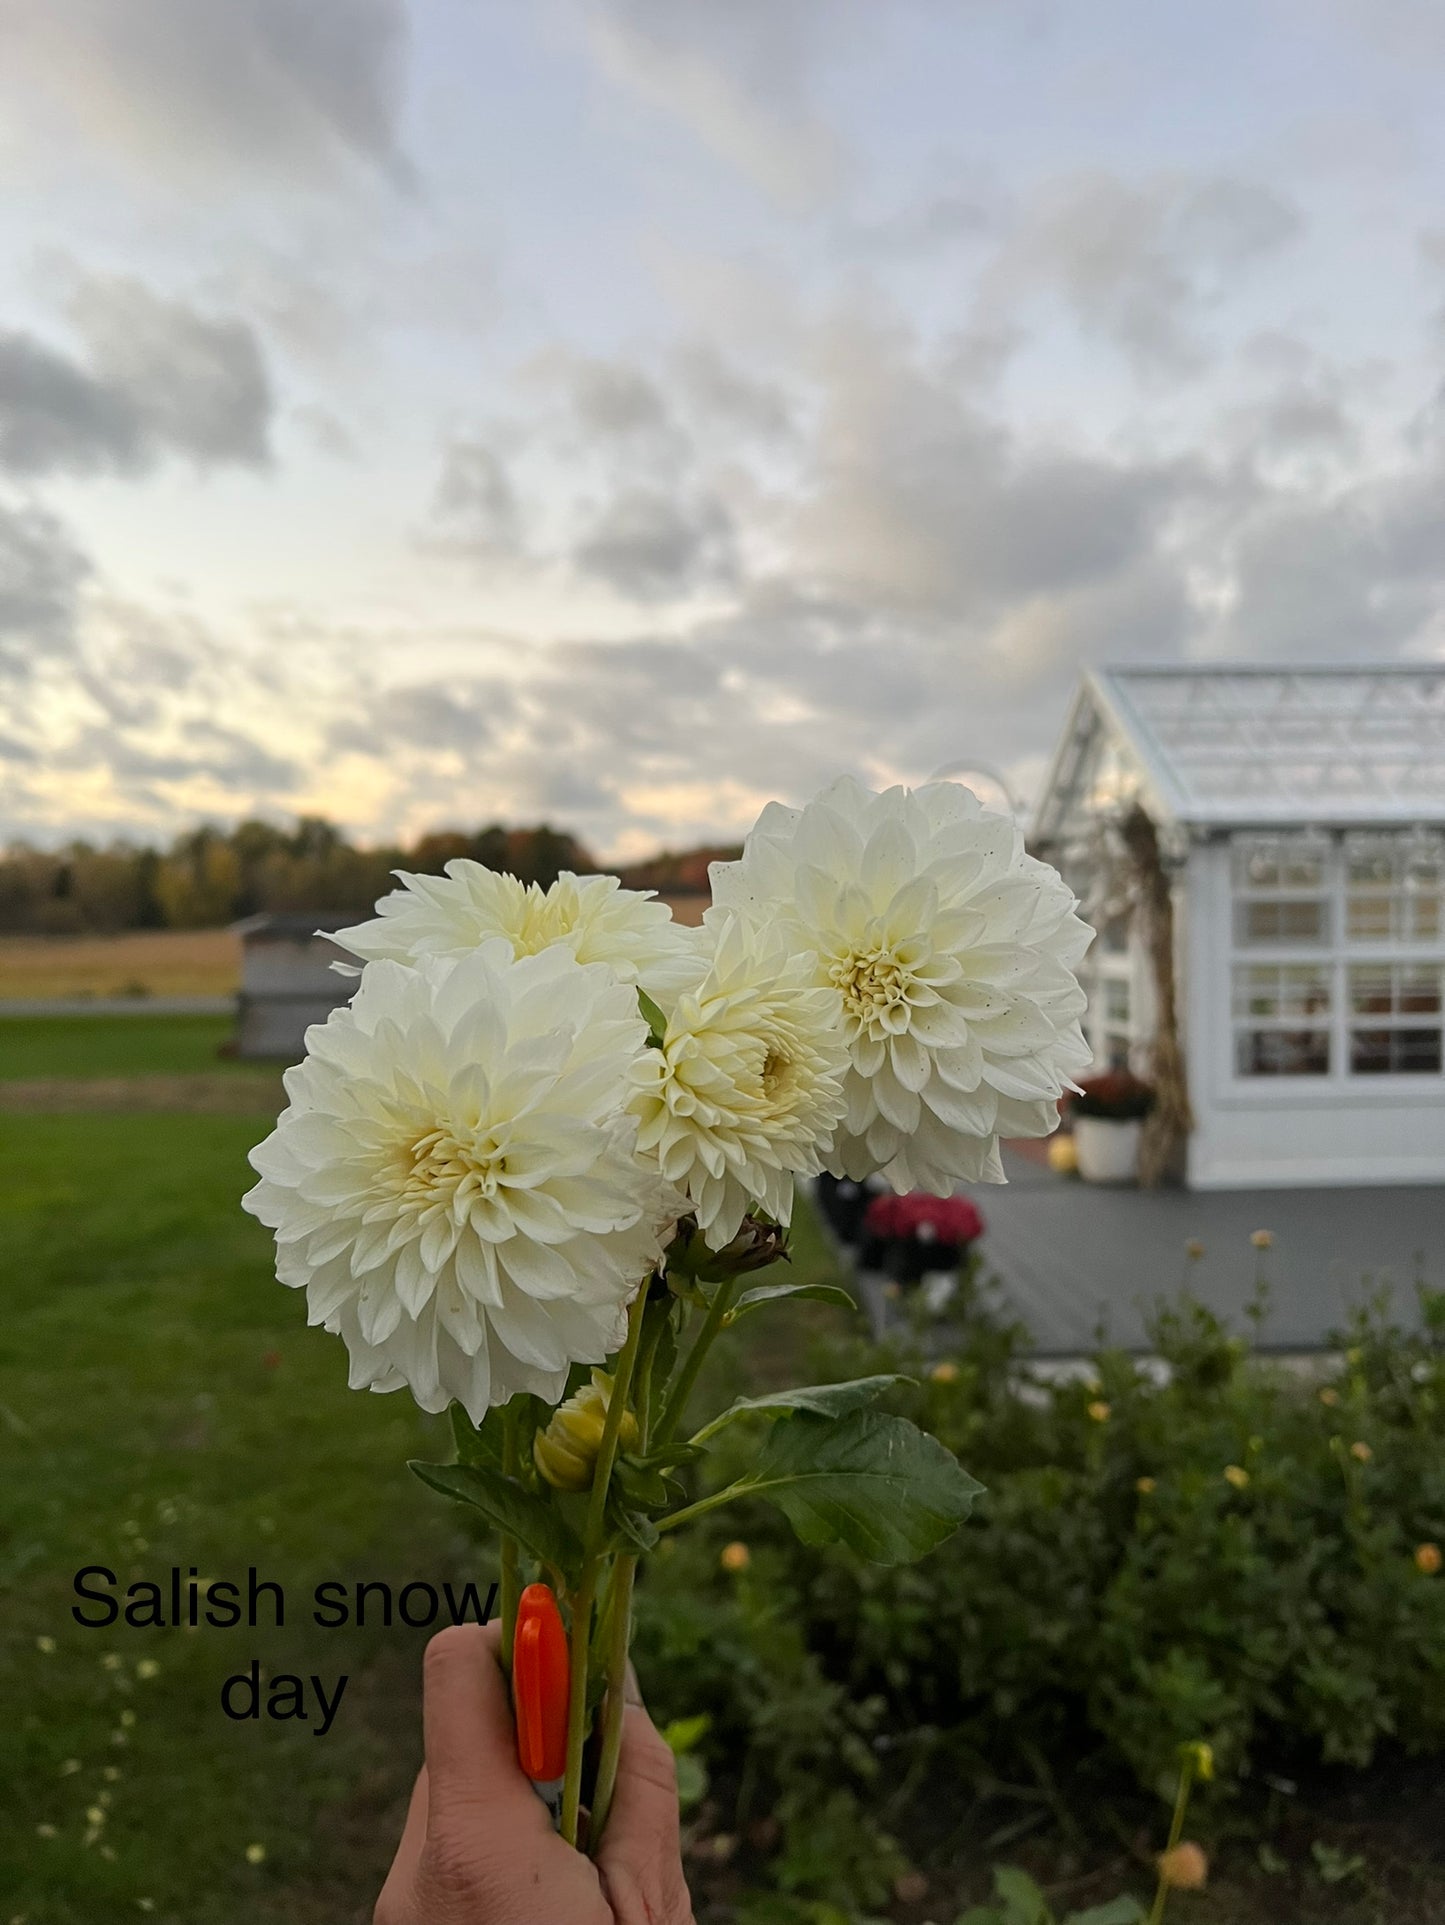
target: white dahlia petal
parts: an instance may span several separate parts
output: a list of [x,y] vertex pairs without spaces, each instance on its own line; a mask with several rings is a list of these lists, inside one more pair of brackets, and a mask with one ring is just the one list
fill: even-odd
[[468,859],[453,859],[442,878],[397,871],[403,887],[378,901],[376,917],[334,933],[331,939],[363,960],[414,963],[423,957],[459,958],[491,938],[506,938],[517,956],[536,954],[558,945],[583,963],[606,963],[621,982],[640,984],[654,995],[668,992],[690,977],[698,944],[697,932],[674,922],[666,905],[653,899],[653,893],[623,889],[615,876],[578,876],[567,872],[546,890]]
[[685,1190],[707,1243],[717,1250],[733,1239],[749,1209],[758,1204],[774,1222],[786,1223],[791,1215],[793,1174],[816,1174],[846,1107],[843,1086],[848,1061],[832,990],[816,981],[816,968],[807,953],[793,953],[765,928],[732,916],[711,919],[690,987],[671,999],[662,1048],[649,1053],[634,1069],[631,1108],[639,1123],[639,1149],[656,1159],[663,1176]]
[[1018,827],[951,782],[877,794],[844,777],[799,811],[769,806],[749,836],[740,861],[712,866],[713,903],[705,922],[737,917],[766,930],[783,949],[808,957],[812,983],[830,990],[849,1054],[844,1111],[826,1167],[855,1180],[880,1168],[899,1187],[948,1192],[959,1181],[1002,1181],[998,1135],[1047,1135],[1056,1124],[1056,1101],[1091,1058],[1078,1024],[1086,1003],[1073,973],[1094,933],[1077,917],[1075,899],[1055,871],[1026,853]]
[[520,1389],[556,1401],[572,1363],[600,1364],[625,1330],[626,1304],[659,1261],[685,1202],[635,1150],[637,1121],[626,1109],[636,1063],[649,1053],[634,991],[605,966],[580,964],[565,946],[518,958],[506,940],[490,940],[458,960],[423,957],[411,968],[386,959],[367,964],[354,1002],[308,1032],[308,1057],[288,1078],[289,1106],[250,1159],[262,1177],[244,1204],[276,1233],[278,1278],[307,1292],[309,1321],[341,1335],[349,1348],[352,1385],[390,1391],[406,1384],[426,1411],[460,1401],[475,1420]]

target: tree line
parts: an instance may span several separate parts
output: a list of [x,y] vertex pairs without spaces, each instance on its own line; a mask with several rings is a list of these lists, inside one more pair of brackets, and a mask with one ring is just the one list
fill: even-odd
[[446,829],[429,833],[410,845],[359,848],[325,818],[307,816],[288,829],[260,820],[245,821],[229,831],[207,825],[188,831],[165,848],[77,841],[52,851],[15,843],[0,853],[0,932],[57,935],[221,926],[253,913],[288,910],[365,911],[394,885],[393,869],[439,874],[451,858],[468,857],[546,887],[564,870],[594,873],[599,866],[576,837],[547,825],[509,829],[497,823],[473,832]]

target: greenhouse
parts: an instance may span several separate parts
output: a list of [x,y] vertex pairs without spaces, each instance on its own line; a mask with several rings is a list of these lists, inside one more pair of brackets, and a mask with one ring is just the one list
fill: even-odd
[[1098,1066],[1173,1078],[1179,1142],[1176,1174],[1192,1188],[1445,1181],[1445,1061],[1441,1050],[1445,949],[1445,669],[1429,666],[1292,668],[1128,666],[1089,673],[1076,694],[1035,814],[1030,846],[1065,872],[1099,933],[1087,963],[1087,1031]]

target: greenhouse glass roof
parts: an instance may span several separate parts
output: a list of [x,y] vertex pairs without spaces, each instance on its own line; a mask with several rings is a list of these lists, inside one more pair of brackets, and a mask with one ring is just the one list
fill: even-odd
[[[1128,746],[1157,807],[1180,823],[1214,826],[1445,821],[1445,666],[1265,668],[1261,667],[1128,667],[1103,669],[1088,676],[1069,729],[1075,735],[1102,720]],[[1051,787],[1064,777],[1070,758],[1064,754],[1055,763]],[[1051,815],[1069,802],[1055,791],[1043,805]]]

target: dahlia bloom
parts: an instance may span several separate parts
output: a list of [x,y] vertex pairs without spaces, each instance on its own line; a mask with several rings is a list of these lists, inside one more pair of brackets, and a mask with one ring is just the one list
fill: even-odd
[[694,984],[673,999],[660,1049],[650,1050],[634,1064],[632,1110],[640,1119],[638,1151],[656,1158],[664,1177],[686,1191],[708,1247],[719,1251],[731,1241],[754,1203],[777,1225],[791,1220],[794,1174],[815,1174],[844,1109],[843,1080],[848,1061],[832,992],[817,981],[810,956],[791,952],[770,932],[724,916],[707,925],[713,951],[700,957]]
[[606,963],[621,982],[639,984],[656,995],[688,979],[698,941],[697,932],[674,922],[666,905],[652,899],[652,893],[623,889],[616,877],[563,874],[546,890],[468,859],[448,861],[444,877],[397,871],[403,887],[378,901],[376,917],[334,933],[330,939],[365,961],[386,959],[409,964],[423,957],[460,957],[492,937],[506,937],[516,956],[536,954],[556,944],[584,963]]
[[456,961],[422,957],[413,968],[385,960],[367,965],[352,1003],[308,1031],[306,1060],[285,1074],[288,1103],[273,1132],[249,1157],[261,1178],[243,1204],[276,1233],[278,1279],[307,1293],[309,1321],[342,1336],[351,1355],[351,1387],[389,1391],[408,1384],[422,1409],[439,1413],[455,1398],[478,1423],[489,1407],[525,1390],[555,1403],[573,1363],[600,1363],[624,1338],[627,1304],[661,1257],[683,1203],[636,1153],[637,1122],[624,1108],[633,1063],[648,1046],[635,992],[604,967],[579,964],[563,946],[515,959],[507,942],[494,939]]
[[1054,870],[1024,853],[1021,833],[1009,818],[985,811],[970,791],[949,782],[876,794],[843,777],[801,810],[769,803],[748,838],[740,861],[712,865],[713,917],[732,914],[772,928],[787,949],[808,953],[813,983],[830,989],[849,1051],[845,1115],[825,1167],[854,1180],[881,1168],[896,1188],[948,1192],[958,1180],[1003,1181],[997,1138],[1047,1136],[1057,1125],[1056,1101],[1091,1058],[1078,1023],[1087,1001],[1073,974],[1094,933],[1074,913],[1075,899]]

